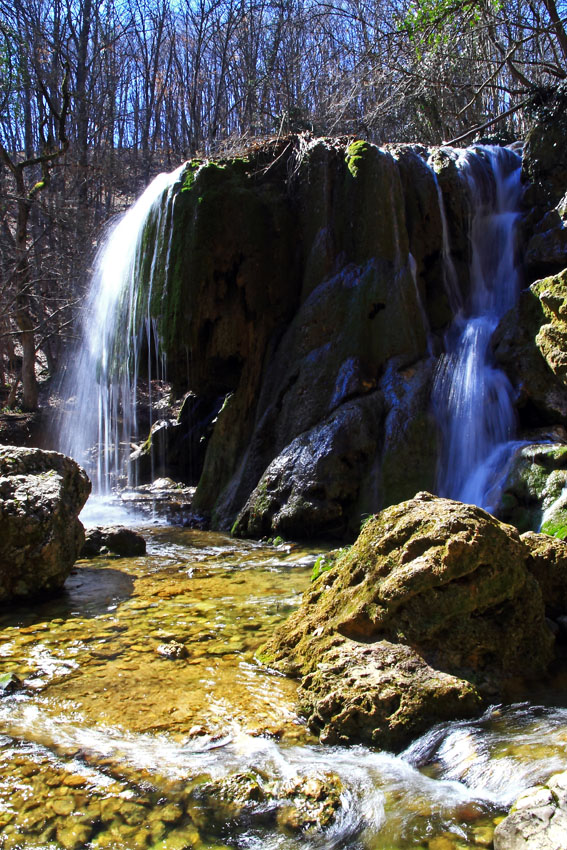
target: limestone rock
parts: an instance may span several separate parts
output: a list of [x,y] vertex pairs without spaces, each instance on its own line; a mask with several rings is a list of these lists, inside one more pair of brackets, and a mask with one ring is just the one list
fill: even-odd
[[[542,442],[525,445],[520,443],[510,459],[507,469],[502,471],[505,477],[501,492],[497,513],[500,519],[513,525],[521,532],[539,530],[542,522],[550,522],[560,506],[562,492],[567,484],[567,446],[564,429],[558,428],[551,432],[542,431],[538,434],[534,434],[534,438],[541,438]],[[551,534],[555,533],[549,524],[543,531]],[[558,442],[549,442],[553,438]]]
[[494,850],[567,850],[567,772],[554,775],[545,785],[529,789],[517,800],[510,813],[496,828],[494,834]]
[[[481,702],[481,692],[496,694],[508,677],[539,676],[551,660],[553,636],[546,623],[541,591],[527,567],[530,552],[516,530],[478,508],[420,493],[413,499],[385,510],[368,520],[354,546],[317,579],[305,595],[302,604],[259,653],[260,659],[279,671],[303,678],[300,700],[312,724],[336,740],[380,741],[380,746],[400,745],[427,725],[450,715],[468,717]],[[351,666],[358,671],[352,679],[352,695],[345,685]],[[365,700],[365,679],[369,690]]]
[[398,750],[407,742],[409,727],[412,735],[419,735],[439,721],[476,716],[482,704],[480,695],[472,683],[430,667],[420,655],[408,646],[382,641],[367,645],[347,640],[329,650],[316,670],[303,679],[298,695],[300,712],[306,716],[310,727],[319,733],[323,743],[346,744],[356,741],[383,749]]
[[545,534],[529,532],[523,534],[521,539],[530,550],[531,558],[527,563],[528,568],[537,581],[542,593],[547,615],[552,618],[556,619],[567,614],[567,542]]
[[0,446],[0,600],[30,597],[53,592],[61,588],[79,554],[84,538],[84,532],[78,516],[90,492],[90,483],[85,472],[72,460],[58,453],[32,449]]
[[529,411],[535,409],[540,422],[550,424],[566,424],[567,418],[567,269],[556,275],[537,281],[521,294],[518,304],[506,315],[495,332],[493,341],[496,360],[505,368],[513,382],[520,390],[519,407]]
[[121,557],[128,557],[142,555],[146,553],[146,542],[142,535],[132,529],[122,526],[102,526],[87,529],[85,533],[85,541],[81,553],[81,558],[90,558],[102,554],[112,553]]

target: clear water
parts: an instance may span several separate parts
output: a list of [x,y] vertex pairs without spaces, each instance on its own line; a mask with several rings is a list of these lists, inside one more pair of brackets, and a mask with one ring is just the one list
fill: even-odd
[[[470,226],[470,289],[467,297],[462,295],[454,322],[447,335],[445,354],[441,356],[435,377],[434,403],[443,436],[437,491],[442,495],[487,507],[490,503],[490,482],[495,460],[503,449],[513,438],[515,431],[514,392],[506,375],[493,364],[490,348],[491,337],[501,318],[514,304],[519,291],[520,282],[515,241],[520,199],[520,157],[508,149],[480,146],[466,151],[454,152],[456,165],[470,196],[473,213]],[[452,264],[449,269],[449,278],[455,276]]]
[[[296,683],[267,670],[255,662],[255,651],[301,601],[317,551],[290,546],[274,547],[186,529],[143,528],[149,546],[147,557],[81,562],[66,584],[66,596],[33,608],[7,612],[0,617],[1,670],[18,673],[26,689],[0,700],[0,845],[4,848],[112,848],[116,850],[202,848],[352,848],[358,850],[401,850],[433,848],[456,850],[488,846],[496,820],[521,790],[567,767],[567,710],[561,702],[546,708],[525,704],[494,708],[476,722],[446,723],[421,738],[399,756],[362,747],[324,747],[316,742],[295,712]],[[305,803],[277,797],[286,787],[324,781],[337,776],[342,787],[336,811],[323,829],[293,830],[288,808]],[[275,794],[270,806],[253,795],[242,811],[228,807],[220,792],[205,800],[202,785],[245,774]],[[186,656],[174,661],[157,650],[174,641],[185,646]]]

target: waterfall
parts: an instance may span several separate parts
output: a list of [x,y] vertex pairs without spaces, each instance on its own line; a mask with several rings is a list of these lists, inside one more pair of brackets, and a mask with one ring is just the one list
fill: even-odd
[[[119,476],[124,474],[124,467],[137,431],[136,410],[141,352],[148,347],[147,379],[150,408],[152,378],[165,379],[157,328],[151,313],[152,286],[158,262],[166,275],[171,233],[166,237],[171,211],[170,199],[184,166],[180,166],[175,172],[158,175],[136,202],[110,229],[96,258],[89,292],[83,312],[80,341],[63,378],[62,393],[67,402],[58,437],[60,450],[74,458],[86,468],[92,480],[95,493],[108,494]],[[155,233],[149,238],[143,238],[150,226]],[[157,375],[151,373],[157,366]]]
[[446,336],[444,353],[439,360],[433,390],[433,401],[442,432],[443,443],[438,478],[438,493],[493,509],[494,473],[505,465],[508,449],[515,432],[514,391],[506,375],[493,364],[489,342],[501,318],[514,305],[519,289],[519,270],[516,262],[515,233],[520,201],[520,157],[511,150],[497,147],[480,146],[461,152],[454,151],[455,162],[470,197],[472,211],[470,225],[470,289]]

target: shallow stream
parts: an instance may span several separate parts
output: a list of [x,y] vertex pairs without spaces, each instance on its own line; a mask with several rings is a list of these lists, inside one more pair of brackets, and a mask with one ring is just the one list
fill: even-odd
[[294,712],[295,683],[264,669],[254,661],[255,650],[300,601],[318,551],[288,545],[270,546],[188,529],[147,526],[148,554],[140,558],[79,561],[62,598],[27,609],[16,609],[0,616],[0,669],[24,680],[23,689],[0,699],[0,848],[97,848],[173,850],[231,848],[352,848],[358,850],[456,850],[491,846],[493,827],[520,791],[567,766],[567,701],[541,706],[522,704],[494,708],[477,722],[448,724],[433,730],[399,756],[360,747],[345,748],[320,746]]

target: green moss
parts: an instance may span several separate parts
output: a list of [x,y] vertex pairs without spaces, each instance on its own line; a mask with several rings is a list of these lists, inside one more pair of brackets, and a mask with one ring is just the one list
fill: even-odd
[[556,537],[563,540],[567,539],[567,511],[558,511],[546,522],[541,526],[541,532],[548,535]]
[[360,140],[354,142],[348,147],[345,159],[349,172],[354,178],[358,177],[359,171],[367,157],[370,147],[369,143],[365,141]]

